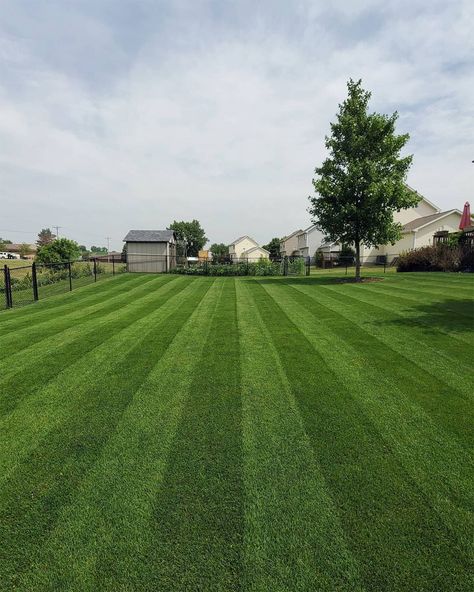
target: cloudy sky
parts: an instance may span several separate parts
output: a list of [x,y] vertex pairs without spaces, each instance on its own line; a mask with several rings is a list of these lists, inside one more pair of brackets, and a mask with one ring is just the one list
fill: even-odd
[[412,134],[408,149],[415,156],[408,182],[444,209],[462,206],[466,199],[474,200],[474,21],[473,0],[354,0],[348,1],[228,0],[0,0],[0,235],[16,242],[33,241],[40,227],[61,225],[61,233],[86,244],[106,244],[105,236],[113,237],[110,245],[118,249],[128,228],[164,228],[174,219],[200,219],[211,241],[226,242],[247,233],[264,242],[310,224],[307,208],[313,170],[324,158],[324,139],[339,102],[345,98],[347,78],[363,78],[364,86],[373,91],[372,109],[386,113],[399,111],[399,131]]

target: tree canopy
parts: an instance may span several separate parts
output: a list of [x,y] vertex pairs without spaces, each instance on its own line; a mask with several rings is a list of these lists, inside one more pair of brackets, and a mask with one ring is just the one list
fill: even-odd
[[208,240],[203,229],[198,220],[194,219],[190,222],[182,221],[175,221],[168,227],[176,233],[178,243],[177,246],[177,253],[181,256],[198,256],[198,251],[202,249]]
[[19,250],[20,257],[24,258],[25,257],[32,252],[32,249],[30,244],[28,243],[21,243]]
[[330,154],[315,171],[316,178],[312,180],[317,195],[308,197],[311,203],[309,210],[317,227],[325,233],[327,239],[354,246],[356,255],[356,279],[360,280],[360,246],[375,247],[389,243],[393,244],[401,237],[401,225],[394,222],[393,212],[414,206],[420,198],[405,185],[406,176],[412,162],[412,155],[400,156],[401,151],[409,139],[409,134],[396,135],[395,126],[398,116],[397,111],[390,116],[376,113],[367,113],[371,93],[363,89],[361,80],[355,82],[351,79],[347,84],[348,97],[340,106],[335,123],[331,123],[331,134],[324,143]]
[[65,238],[60,238],[38,248],[36,259],[37,262],[42,264],[57,263],[76,260],[80,257],[81,253],[79,246],[75,241]]
[[38,237],[36,243],[39,247],[41,247],[50,243],[55,239],[55,236],[49,228],[44,228],[38,233]]
[[268,244],[264,245],[263,244],[263,248],[270,252],[270,259],[277,259],[281,256],[280,249],[280,239],[274,236]]
[[222,258],[227,256],[229,252],[229,250],[228,245],[227,245],[223,243],[213,243],[210,248],[210,250],[214,258]]

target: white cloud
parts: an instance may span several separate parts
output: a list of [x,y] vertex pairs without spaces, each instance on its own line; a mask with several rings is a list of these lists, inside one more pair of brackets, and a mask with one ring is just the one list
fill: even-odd
[[[81,44],[77,37],[66,49],[67,61],[55,56],[62,48],[45,48],[44,30],[61,26],[59,7],[57,23],[43,21],[40,33],[29,23],[29,39],[9,33],[0,45],[4,82],[0,89],[0,172],[3,191],[1,227],[22,230],[55,223],[62,224],[68,234],[89,244],[111,234],[116,248],[128,227],[164,227],[174,219],[199,217],[212,241],[231,241],[235,235],[250,234],[263,241],[309,223],[306,207],[313,169],[324,157],[324,136],[344,94],[348,77],[363,78],[365,86],[373,91],[373,107],[384,112],[400,110],[400,130],[412,133],[409,149],[416,154],[409,182],[443,207],[461,207],[472,188],[474,150],[472,49],[473,11],[468,2],[429,5],[423,2],[360,3],[339,3],[328,12],[326,3],[299,3],[285,16],[286,30],[275,19],[270,6],[261,9],[253,22],[249,3],[247,27],[242,26],[242,7],[235,25],[223,14],[218,21],[208,8],[194,11],[191,23],[189,5],[181,2],[178,15],[169,12],[156,33],[148,31],[127,54],[114,23],[90,13],[78,21],[95,23],[83,43],[96,43],[97,65],[80,60]],[[100,78],[101,68],[110,63],[115,66]],[[84,54],[89,61],[94,50],[84,45]],[[116,66],[118,57],[128,55],[121,68]]]

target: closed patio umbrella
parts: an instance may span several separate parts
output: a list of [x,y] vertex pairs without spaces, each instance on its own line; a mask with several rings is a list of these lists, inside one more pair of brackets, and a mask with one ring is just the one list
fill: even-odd
[[464,206],[464,207],[459,227],[462,230],[472,225],[471,221],[470,206],[469,202],[466,202]]

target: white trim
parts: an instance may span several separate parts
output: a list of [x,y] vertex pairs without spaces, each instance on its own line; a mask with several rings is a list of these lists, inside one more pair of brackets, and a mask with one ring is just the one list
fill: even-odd
[[233,242],[228,245],[229,247],[234,246],[234,247],[245,239],[247,239],[254,243],[257,246],[259,246],[257,242],[253,239],[247,235],[245,235],[240,237]]
[[441,208],[440,208],[430,201],[423,195],[418,191],[406,183],[405,182],[406,187],[407,187],[416,194],[420,196],[422,201],[424,201],[429,205],[439,212],[437,213],[441,212]]
[[412,232],[416,233],[419,230],[423,228],[437,222],[454,213],[458,213],[461,217],[462,215],[461,211],[457,210],[458,209],[454,209],[446,212],[441,216],[422,225],[410,231],[404,231],[407,232]]

